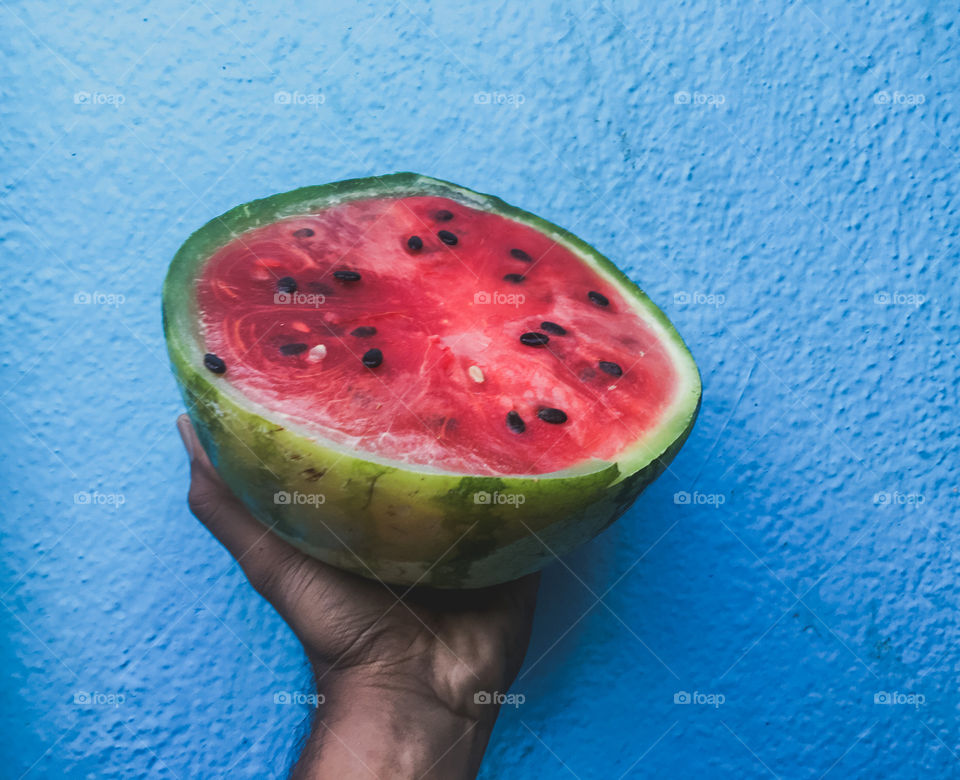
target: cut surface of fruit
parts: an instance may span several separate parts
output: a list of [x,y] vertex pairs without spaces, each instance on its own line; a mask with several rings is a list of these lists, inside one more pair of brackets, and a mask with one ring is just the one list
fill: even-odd
[[[507,217],[440,197],[372,197],[338,204],[314,214],[291,217],[244,233],[217,251],[204,266],[197,290],[204,346],[227,364],[225,380],[254,402],[324,438],[387,459],[472,474],[539,474],[563,470],[592,459],[610,461],[648,434],[668,414],[679,383],[678,370],[662,334],[614,283],[557,239]],[[525,424],[522,433],[505,421],[512,412]]]

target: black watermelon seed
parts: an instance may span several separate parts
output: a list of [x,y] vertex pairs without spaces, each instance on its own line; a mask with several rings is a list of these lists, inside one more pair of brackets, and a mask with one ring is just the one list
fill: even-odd
[[601,307],[606,307],[609,305],[609,301],[607,297],[598,292],[594,291],[589,291],[588,296],[589,300],[595,304]]
[[289,356],[299,354],[307,350],[308,348],[308,344],[297,342],[295,343],[290,343],[282,345],[279,349],[281,354]]
[[407,245],[411,250],[416,251],[422,249],[423,245],[423,240],[418,236],[414,235],[409,237],[407,241]]
[[363,365],[372,368],[378,367],[383,362],[383,355],[381,350],[377,348],[373,348],[364,353],[362,360]]
[[347,270],[339,270],[333,272],[333,276],[340,281],[349,282],[353,282],[358,281],[362,278],[359,272]]
[[373,336],[377,333],[376,327],[370,326],[360,326],[351,331],[351,335],[356,337],[365,338]]
[[537,332],[528,332],[521,335],[520,338],[521,343],[527,346],[537,347],[544,346],[549,342],[549,337],[545,334]]
[[293,236],[297,238],[305,238],[313,236],[316,232],[312,229],[308,228],[302,228],[293,232]]
[[560,424],[564,423],[568,420],[566,413],[558,409],[545,407],[540,409],[538,412],[538,417],[545,422],[553,424]]
[[616,377],[622,377],[623,371],[620,365],[614,362],[601,360],[599,363],[599,368],[606,373]]
[[204,357],[204,365],[207,369],[216,374],[223,374],[226,370],[226,364],[220,357],[212,353],[206,353]]
[[525,262],[532,262],[532,257],[528,253],[521,249],[514,248],[510,250],[510,255],[516,259],[521,260]]
[[288,293],[292,293],[296,292],[298,288],[297,283],[292,277],[286,276],[277,280],[276,287],[279,292]]
[[452,246],[456,245],[458,243],[458,239],[456,235],[448,230],[442,230],[437,233],[437,235],[442,242],[447,245]]
[[525,280],[525,276],[521,274],[513,273],[509,273],[504,276],[503,279],[512,283],[517,284],[521,283]]
[[566,329],[556,323],[549,321],[545,321],[541,323],[541,329],[553,334],[556,335],[562,336],[567,334]]
[[525,432],[525,424],[517,411],[509,411],[506,416],[506,423],[509,429],[513,432],[519,434]]
[[436,219],[440,221],[449,221],[454,218],[454,214],[448,210],[438,210],[435,215]]

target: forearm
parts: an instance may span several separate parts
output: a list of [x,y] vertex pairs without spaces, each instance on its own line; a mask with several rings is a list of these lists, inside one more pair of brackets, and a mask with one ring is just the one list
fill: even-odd
[[330,687],[324,704],[319,710],[303,752],[291,775],[296,780],[371,778],[441,778],[447,780],[476,777],[496,716],[496,706],[486,705],[476,714],[454,712],[427,692],[402,688],[369,687],[351,680],[342,680]]

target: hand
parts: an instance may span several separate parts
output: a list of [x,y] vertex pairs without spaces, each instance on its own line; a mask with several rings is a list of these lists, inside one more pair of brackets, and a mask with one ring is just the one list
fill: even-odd
[[303,754],[294,769],[293,777],[414,777],[471,778],[476,774],[499,707],[494,703],[476,703],[476,692],[506,692],[520,668],[528,644],[540,575],[536,574],[498,586],[466,592],[394,587],[347,573],[309,557],[279,538],[253,517],[220,478],[202,448],[186,414],[176,421],[191,462],[190,509],[237,560],[254,588],[271,603],[300,639],[313,669],[316,684],[326,697]]

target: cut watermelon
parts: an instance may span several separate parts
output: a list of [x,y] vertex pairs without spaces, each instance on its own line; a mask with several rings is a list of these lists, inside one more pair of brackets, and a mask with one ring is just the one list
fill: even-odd
[[164,324],[171,361],[197,432],[222,477],[258,518],[296,546],[336,566],[393,583],[473,588],[505,581],[537,569],[596,534],[619,516],[676,454],[694,424],[700,401],[700,380],[694,361],[670,322],[613,264],[576,236],[496,198],[424,176],[406,173],[304,188],[240,206],[204,226],[176,253],[164,287]]

